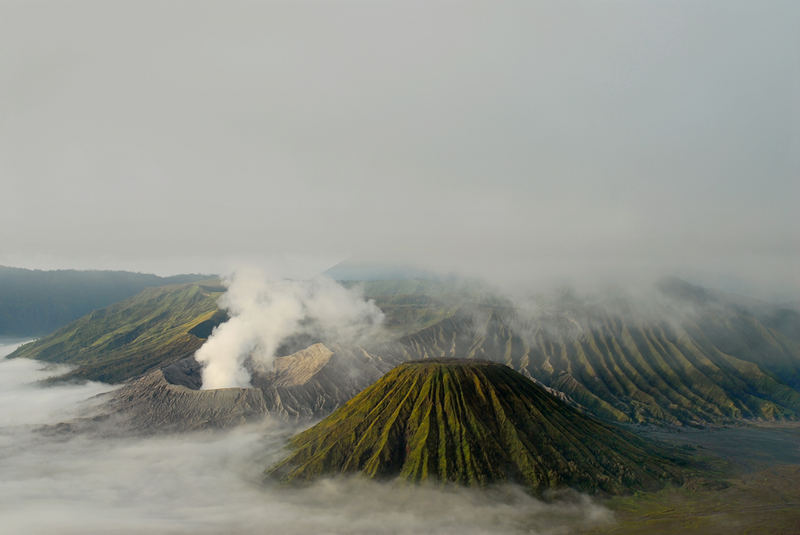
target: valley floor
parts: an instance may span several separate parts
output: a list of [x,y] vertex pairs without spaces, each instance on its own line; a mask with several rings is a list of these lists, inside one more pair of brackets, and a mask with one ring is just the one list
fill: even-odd
[[800,534],[800,424],[775,424],[674,432],[659,431],[645,433],[661,440],[698,446],[701,452],[719,456],[729,463],[731,473],[724,481],[726,488],[670,488],[654,493],[640,493],[633,496],[612,498],[603,504],[614,512],[616,520],[613,524],[583,532],[594,535],[621,535],[645,533],[649,535],[684,534],[712,535],[717,534]]

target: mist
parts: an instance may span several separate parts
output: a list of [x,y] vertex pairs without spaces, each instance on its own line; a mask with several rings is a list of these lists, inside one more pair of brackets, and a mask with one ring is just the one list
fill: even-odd
[[379,337],[384,314],[372,301],[366,301],[358,293],[358,288],[345,288],[332,280],[322,277],[303,281],[271,279],[264,271],[252,268],[239,268],[226,279],[227,291],[219,300],[219,306],[228,312],[230,319],[217,326],[202,347],[196,352],[195,357],[203,366],[203,389],[250,386],[250,368],[269,373],[279,346],[289,337],[299,335],[310,336],[317,340],[354,346]]
[[800,298],[800,243],[795,204],[800,195],[800,41],[800,5],[790,1],[762,3],[732,0],[652,2],[577,2],[385,1],[141,2],[0,2],[0,170],[4,207],[0,214],[0,263],[30,267],[121,268],[163,273],[190,272],[222,273],[246,261],[295,278],[305,278],[349,257],[421,264],[496,280],[611,278],[673,274],[770,296]]
[[[357,478],[330,478],[305,487],[288,487],[261,480],[264,469],[281,458],[286,439],[299,429],[270,420],[224,432],[209,432],[141,438],[104,432],[103,427],[84,433],[65,433],[41,426],[61,422],[86,413],[86,400],[113,387],[98,384],[43,386],[39,381],[52,374],[37,361],[0,359],[0,372],[4,394],[0,398],[0,511],[5,532],[30,534],[141,533],[327,533],[331,534],[386,533],[490,533],[567,534],[578,528],[612,523],[612,513],[587,497],[574,494],[548,504],[535,499],[512,485],[483,490],[373,482]],[[27,414],[22,408],[36,408]]]

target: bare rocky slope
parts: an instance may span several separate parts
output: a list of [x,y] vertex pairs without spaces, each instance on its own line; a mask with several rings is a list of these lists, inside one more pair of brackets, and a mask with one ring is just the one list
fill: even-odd
[[209,390],[195,390],[183,385],[170,383],[165,376],[164,370],[159,369],[149,373],[114,392],[106,407],[110,414],[119,415],[139,431],[188,431],[209,428],[222,428],[234,426],[263,417],[268,412],[264,396],[258,388],[228,388]]
[[290,355],[275,359],[274,369],[267,373],[253,372],[252,387],[201,390],[201,365],[191,356],[130,382],[112,394],[105,406],[106,413],[120,416],[135,429],[143,432],[166,431],[185,431],[208,428],[225,428],[262,418],[267,414],[285,420],[311,419],[327,415],[375,380],[393,366],[390,362],[363,350],[330,349],[322,343],[317,343]]

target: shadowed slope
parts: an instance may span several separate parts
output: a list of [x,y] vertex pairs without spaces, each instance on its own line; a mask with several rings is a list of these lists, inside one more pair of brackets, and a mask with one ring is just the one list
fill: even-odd
[[412,481],[435,479],[470,485],[482,485],[505,480],[517,481],[537,493],[549,488],[568,486],[587,491],[618,493],[633,489],[658,487],[666,481],[680,481],[682,471],[666,451],[649,445],[634,435],[587,417],[549,394],[536,384],[506,366],[482,361],[445,360],[408,363],[398,366],[320,423],[291,439],[292,454],[271,471],[288,480],[300,480],[338,473],[359,472],[369,477],[399,476]]
[[208,279],[208,275],[179,275],[168,277],[122,271],[76,270],[33,270],[0,266],[0,335],[28,337],[48,333],[92,311],[132,296],[146,288],[192,282]]

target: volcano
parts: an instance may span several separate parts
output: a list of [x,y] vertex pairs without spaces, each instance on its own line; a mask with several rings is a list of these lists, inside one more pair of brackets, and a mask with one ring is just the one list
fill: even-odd
[[573,408],[521,374],[504,365],[486,361],[446,359],[408,362],[397,366],[321,422],[290,439],[291,454],[267,472],[286,481],[299,481],[337,474],[359,474],[371,478],[399,478],[415,482],[434,480],[477,486],[508,481],[519,483],[537,495],[548,489],[568,487],[590,492],[615,494],[662,487],[666,482],[682,482],[686,458],[611,424],[604,423]]

